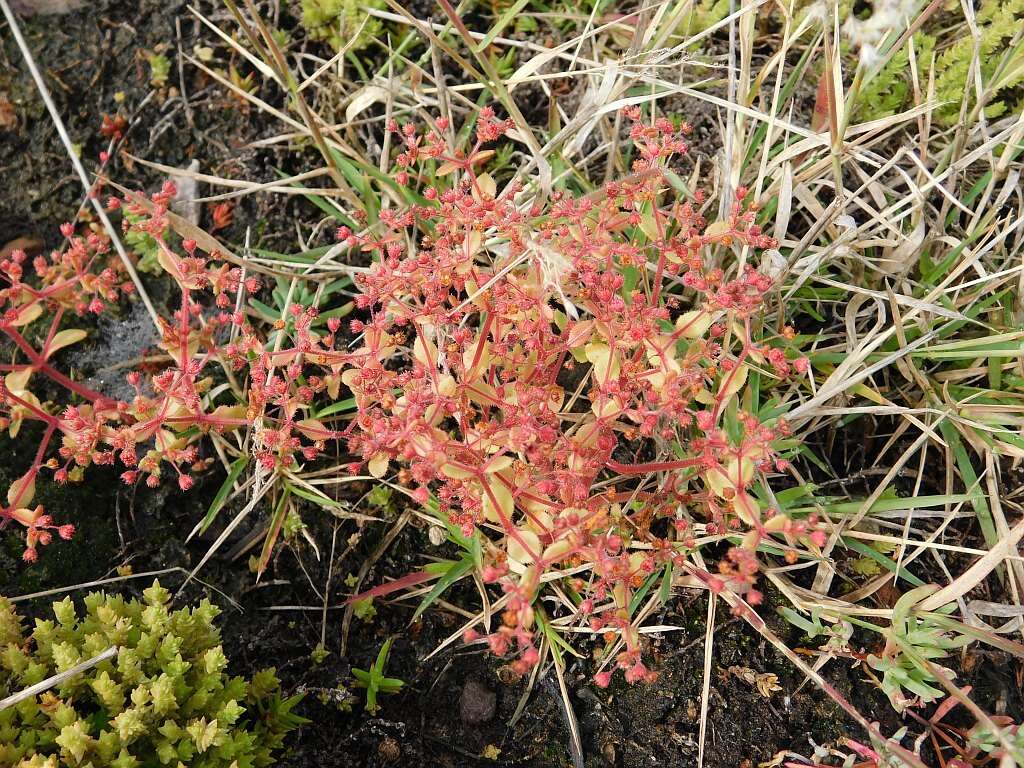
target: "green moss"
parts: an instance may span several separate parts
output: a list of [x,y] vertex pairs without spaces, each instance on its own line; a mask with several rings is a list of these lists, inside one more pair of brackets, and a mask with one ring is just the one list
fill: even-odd
[[167,83],[171,67],[171,61],[165,54],[153,52],[146,56],[150,69],[150,82],[155,88],[163,88]]
[[69,597],[53,605],[54,620],[38,620],[29,635],[8,599],[0,598],[0,696],[10,695],[93,658],[114,646],[117,655],[39,694],[0,712],[0,765],[22,768],[70,766],[129,768],[170,764],[192,768],[245,768],[270,765],[287,732],[303,721],[290,712],[298,698],[282,700],[273,670],[260,671],[250,681],[225,674],[227,663],[214,622],[220,610],[206,600],[193,609],[169,610],[170,594],[155,581],[140,601],[98,593],[87,594],[83,616]]
[[[856,108],[857,117],[866,121],[884,118],[900,112],[913,102],[913,97],[909,66],[910,45],[904,45],[892,58],[880,72],[863,86],[858,96]],[[913,40],[918,68],[929,60],[934,51],[935,39],[929,35],[919,33],[914,36]]]
[[[987,0],[977,15],[977,21],[981,34],[979,53],[982,84],[998,97],[1024,81],[1024,49],[1018,44],[1004,70],[1000,71],[1004,61],[1003,53],[1010,40],[1024,22],[1024,0]],[[969,38],[963,38],[941,55],[936,62],[936,97],[946,103],[939,109],[938,118],[946,125],[952,124],[958,119],[960,104],[966,94],[974,94],[974,83],[969,81],[970,65],[973,56],[974,42]],[[998,98],[993,98],[985,109],[985,115],[993,119],[1007,111],[1007,104]]]
[[[984,110],[986,117],[994,118],[1010,110],[1019,111],[1023,105],[1018,94],[1014,97],[1011,92],[1024,81],[1024,46],[1018,45],[1013,51],[1006,47],[1024,20],[1024,0],[986,0],[977,13],[976,21],[980,34],[978,54],[983,89],[992,93]],[[974,53],[974,39],[965,33],[949,45],[942,40],[921,32],[914,36],[916,63],[922,90],[926,90],[934,56],[935,99],[940,103],[932,116],[939,125],[950,126],[958,120],[963,99],[974,99],[976,92],[974,77],[971,70]],[[909,61],[909,44],[894,55],[882,70],[863,87],[857,101],[857,116],[864,121],[887,117],[909,108],[913,103]]]
[[337,51],[349,44],[349,52],[356,52],[366,47],[381,34],[383,27],[379,20],[367,14],[366,9],[382,10],[385,6],[384,0],[301,0],[301,21],[310,38],[327,42]]

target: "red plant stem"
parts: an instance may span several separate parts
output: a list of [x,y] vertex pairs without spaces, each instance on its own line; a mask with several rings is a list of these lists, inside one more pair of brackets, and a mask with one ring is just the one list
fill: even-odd
[[[64,280],[54,284],[42,290],[38,290],[27,284],[23,283],[18,284],[20,288],[28,292],[35,301],[47,299],[65,289],[82,281],[80,275],[73,278]],[[27,304],[22,306],[29,306]]]
[[[664,247],[658,247],[658,260],[654,277],[651,301],[651,305],[657,307],[659,302],[663,279],[666,259],[666,251]],[[661,213],[660,205],[653,204],[653,215],[661,242],[664,243],[666,234]]]
[[41,462],[43,456],[44,456],[49,443],[56,428],[56,423],[52,423],[48,425],[33,462],[35,470],[38,471],[38,466]]
[[[524,507],[523,511],[526,517],[533,525],[538,532],[543,532],[544,535],[549,536],[552,532],[546,529],[535,513]],[[512,494],[517,489],[513,483],[499,475],[493,475],[494,478],[508,489]],[[539,503],[545,503],[549,506],[554,506],[549,502],[545,502],[541,499]],[[525,493],[520,496],[527,496]]]
[[700,466],[703,461],[700,457],[682,460],[633,464],[625,464],[609,459],[604,466],[617,474],[626,475],[637,475],[663,471],[672,471]]
[[513,539],[536,561],[540,558],[541,552],[535,552],[532,547],[527,544],[520,533],[518,529],[503,511],[499,502],[492,491],[483,472],[478,472],[476,478],[491,502],[494,509],[498,515],[506,534]]
[[5,397],[20,406],[32,412],[35,417],[47,424],[56,426],[59,422],[57,418],[42,410],[31,403],[21,398],[7,390],[5,393]]
[[344,601],[346,605],[368,598],[383,596],[399,590],[415,586],[438,576],[426,571],[416,571],[403,577],[385,583],[371,589],[351,596]]
[[46,340],[43,346],[43,356],[48,356],[50,346],[57,332],[58,327],[64,311],[64,307],[58,307],[51,322],[50,328],[48,332]]
[[39,473],[38,471],[53,435],[57,427],[56,421],[47,425],[46,430],[38,448],[33,461],[33,474]]
[[490,332],[490,328],[493,321],[494,314],[488,314],[484,324],[479,333],[479,336],[474,353],[471,364],[468,368],[473,369],[478,365],[487,344],[487,337]]
[[113,403],[114,401],[74,381],[54,368],[26,341],[22,335],[11,326],[7,325],[0,325],[0,329],[29,357],[33,368],[43,373],[57,383],[85,399],[95,403]]
[[181,309],[181,318],[179,323],[180,345],[180,365],[183,375],[187,367],[187,363],[189,359],[188,350],[188,344],[190,327],[189,316],[189,300],[190,292],[182,284]]

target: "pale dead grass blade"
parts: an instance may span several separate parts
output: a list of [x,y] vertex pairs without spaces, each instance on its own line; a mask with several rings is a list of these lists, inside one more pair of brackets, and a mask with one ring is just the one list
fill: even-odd
[[90,669],[116,656],[119,651],[118,647],[112,646],[89,659],[79,663],[64,671],[49,677],[29,687],[10,695],[0,701],[0,712],[21,702],[60,685]]

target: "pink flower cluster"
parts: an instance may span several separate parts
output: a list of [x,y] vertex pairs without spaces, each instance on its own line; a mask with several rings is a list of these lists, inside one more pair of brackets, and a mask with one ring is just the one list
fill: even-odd
[[[791,548],[823,544],[814,520],[795,521],[762,506],[748,491],[757,476],[785,467],[772,444],[789,433],[783,420],[769,425],[735,407],[752,368],[779,379],[805,367],[784,336],[757,338],[759,313],[772,280],[749,266],[736,272],[704,266],[708,252],[739,246],[765,249],[774,243],[759,230],[741,189],[728,219],[708,225],[701,211],[703,199],[678,200],[663,170],[670,157],[686,150],[685,131],[664,118],[649,126],[636,121],[631,134],[640,151],[633,174],[585,197],[556,194],[549,205],[526,201],[517,183],[501,191],[481,167],[491,151],[484,147],[511,127],[486,110],[478,117],[475,143],[467,153],[446,148],[439,129],[420,134],[412,126],[392,126],[406,148],[399,160],[404,180],[414,179],[417,163],[430,162],[456,177],[450,188],[425,190],[429,204],[383,220],[383,232],[360,236],[343,227],[338,238],[375,256],[374,266],[357,280],[364,317],[351,323],[362,344],[345,362],[342,379],[355,395],[359,413],[345,432],[350,450],[381,477],[393,462],[421,500],[436,495],[443,513],[467,535],[483,531],[487,564],[482,577],[503,587],[503,624],[486,638],[494,653],[517,653],[516,669],[526,671],[538,659],[535,610],[548,573],[585,571],[586,577],[565,578],[580,598],[579,619],[621,649],[614,658],[629,680],[650,679],[629,605],[638,588],[662,567],[685,568],[698,522],[705,535],[742,538],[707,581],[713,589],[731,588],[757,604],[758,545],[768,537]],[[430,233],[409,249],[409,229]]]
[[[638,153],[630,174],[582,197],[561,193],[542,201],[517,182],[502,188],[483,168],[512,123],[481,109],[468,150],[449,148],[443,120],[425,133],[397,123],[399,183],[417,186],[426,204],[381,212],[378,224],[359,233],[342,226],[337,239],[372,258],[371,269],[357,276],[359,318],[350,322],[355,341],[342,343],[338,319],[319,324],[317,308],[291,305],[265,336],[234,308],[259,286],[236,266],[186,240],[179,256],[164,239],[172,187],[124,203],[135,225],[157,241],[160,262],[181,288],[181,305],[161,329],[167,365],[127,377],[136,394],[131,401],[115,401],[70,380],[49,363],[64,309],[111,301],[126,288],[112,263],[96,271],[107,249],[102,237],[72,238],[68,248],[35,266],[34,287],[24,280],[24,257],[1,264],[10,286],[3,294],[3,330],[27,359],[9,367],[1,398],[8,420],[36,419],[47,432],[30,473],[15,483],[3,514],[29,526],[29,549],[49,536],[49,518],[28,508],[35,477],[45,464],[61,482],[82,466],[121,462],[124,482],[158,484],[169,466],[183,490],[207,461],[200,450],[203,433],[251,425],[254,458],[268,471],[315,460],[330,440],[345,443],[353,470],[383,477],[392,471],[418,503],[435,502],[449,522],[482,542],[484,582],[500,586],[501,625],[485,637],[494,653],[515,655],[514,668],[525,673],[538,661],[538,612],[551,609],[537,597],[555,585],[556,604],[573,606],[572,620],[607,642],[606,659],[632,681],[649,680],[634,602],[651,579],[686,571],[715,591],[729,589],[756,606],[761,544],[769,540],[790,559],[824,544],[816,519],[794,520],[757,500],[751,486],[787,467],[774,446],[790,434],[784,419],[760,420],[746,384],[756,374],[760,389],[808,369],[788,329],[773,335],[761,320],[771,280],[751,266],[752,252],[775,245],[755,224],[756,207],[741,188],[726,219],[708,222],[704,196],[680,197],[671,183],[667,165],[686,150],[687,127],[663,118],[647,124],[636,109],[627,112]],[[310,410],[341,397],[342,386],[351,391],[358,409],[340,431],[309,415]],[[38,373],[67,388],[74,401],[57,416],[31,393],[28,379]],[[55,309],[43,347],[33,346],[16,330],[44,313]],[[715,574],[696,568],[690,553],[719,542],[725,551]],[[231,373],[220,403],[211,393],[214,365]],[[53,435],[62,437],[57,458],[45,459]],[[596,680],[607,685],[612,669],[603,668]],[[731,256],[744,251],[745,267]]]
[[[6,374],[0,387],[0,420],[14,435],[24,420],[41,421],[45,429],[32,465],[11,487],[0,515],[4,523],[12,520],[26,526],[25,561],[35,561],[38,547],[50,543],[53,530],[66,539],[75,533],[72,525],[55,526],[41,506],[31,507],[36,478],[47,467],[60,484],[75,479],[90,465],[122,464],[122,481],[158,486],[169,469],[182,491],[194,486],[193,473],[209,465],[198,441],[212,430],[228,431],[254,423],[254,454],[269,469],[315,458],[335,432],[304,415],[319,392],[336,397],[340,383],[336,375],[300,377],[306,359],[314,355],[321,364],[342,356],[332,350],[338,321],[331,323],[331,333],[321,336],[310,332],[316,309],[291,306],[288,342],[269,352],[244,313],[231,310],[245,293],[258,291],[258,281],[187,240],[182,243],[183,256],[175,253],[165,240],[169,202],[176,192],[170,182],[149,199],[109,200],[109,209],[126,208],[125,224],[153,237],[159,249],[158,260],[179,285],[181,302],[170,318],[162,321],[160,346],[168,363],[126,375],[136,395],[130,400],[115,400],[68,377],[53,365],[52,354],[87,337],[84,329],[62,328],[71,313],[98,311],[130,290],[117,260],[109,258],[109,244],[98,231],[80,238],[70,224],[61,228],[68,240],[65,248],[26,267],[26,254],[17,251],[0,265],[8,285],[0,294],[0,329],[22,354],[24,361],[2,366]],[[214,366],[245,374],[220,404],[210,396]],[[41,402],[31,382],[39,376],[65,390],[71,402],[62,406]],[[46,315],[49,326],[29,337],[21,330]],[[56,456],[48,456],[53,439],[60,438]],[[41,345],[31,343],[28,338],[43,338]]]

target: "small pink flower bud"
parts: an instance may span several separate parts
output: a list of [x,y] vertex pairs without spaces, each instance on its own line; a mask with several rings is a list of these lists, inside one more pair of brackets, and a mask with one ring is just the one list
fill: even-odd
[[634,683],[645,679],[649,673],[643,662],[637,661],[637,663],[625,671],[625,675],[627,682]]
[[711,429],[714,423],[714,417],[712,413],[708,411],[699,411],[696,415],[696,421],[698,428],[705,432]]

